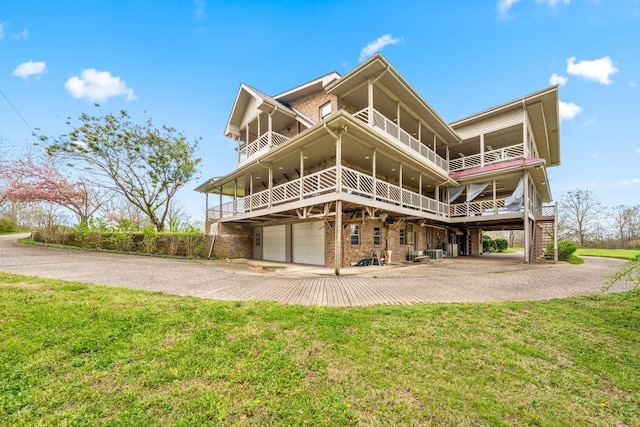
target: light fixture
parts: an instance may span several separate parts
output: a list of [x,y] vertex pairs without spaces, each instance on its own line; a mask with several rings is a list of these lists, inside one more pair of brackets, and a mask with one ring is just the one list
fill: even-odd
[[390,170],[394,171],[397,169],[393,168]]
[[256,180],[260,180],[260,177],[258,176],[256,176]]
[[458,155],[460,158],[464,158],[465,156],[463,153],[459,152]]
[[370,156],[365,156],[365,159],[368,159],[366,160],[370,159]]
[[412,177],[411,180],[415,180],[415,177]]
[[303,159],[308,159],[308,156],[303,156]]
[[284,168],[280,166],[280,167],[277,168],[280,170],[282,170]]

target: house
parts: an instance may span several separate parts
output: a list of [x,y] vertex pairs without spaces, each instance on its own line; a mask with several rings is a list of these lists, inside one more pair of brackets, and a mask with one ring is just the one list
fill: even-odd
[[333,72],[272,97],[246,84],[241,84],[224,134],[237,142],[237,166],[228,175],[209,179],[195,189],[206,194],[207,232],[215,237],[211,247],[217,256],[239,257],[334,267],[338,276],[341,268],[355,261],[390,250],[391,262],[408,260],[424,254],[432,257],[482,254],[482,231],[497,230],[524,230],[526,246],[523,262],[533,262],[543,255],[544,245],[556,239],[557,210],[549,187],[547,168],[560,164],[558,86],[554,86],[448,124],[381,54],[376,54],[343,76]]

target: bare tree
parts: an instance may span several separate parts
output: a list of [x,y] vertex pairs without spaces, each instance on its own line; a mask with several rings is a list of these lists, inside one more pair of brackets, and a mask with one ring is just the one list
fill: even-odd
[[562,228],[570,235],[576,238],[581,246],[584,246],[586,240],[588,235],[596,230],[596,223],[603,211],[602,204],[591,190],[583,190],[578,189],[565,193],[562,198],[560,216]]

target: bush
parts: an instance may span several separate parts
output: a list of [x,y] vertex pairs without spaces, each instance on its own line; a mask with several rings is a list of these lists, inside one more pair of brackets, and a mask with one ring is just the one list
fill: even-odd
[[498,238],[494,240],[497,250],[497,251],[501,253],[506,251],[508,248],[508,242],[506,239],[502,238]]
[[483,253],[492,252],[496,252],[498,249],[495,241],[488,235],[482,235]]
[[[558,260],[568,261],[577,249],[577,245],[570,241],[564,240],[558,242]],[[555,255],[554,254],[554,247],[553,242],[549,242],[546,247],[546,253],[551,256]]]
[[14,220],[7,218],[0,218],[0,233],[13,233],[17,231],[17,224]]

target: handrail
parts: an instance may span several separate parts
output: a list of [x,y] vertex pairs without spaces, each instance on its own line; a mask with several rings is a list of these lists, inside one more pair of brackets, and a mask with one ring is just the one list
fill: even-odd
[[450,172],[454,172],[458,171],[502,162],[508,160],[524,158],[524,146],[520,144],[494,150],[488,151],[450,160],[449,164]]
[[[267,151],[271,148],[279,146],[286,142],[289,138],[276,132],[272,131],[271,132],[267,131],[252,141],[238,149],[238,163],[245,161],[259,153]],[[268,143],[271,135],[271,145]]]
[[372,114],[372,126],[381,130],[388,135],[393,137],[395,140],[428,160],[446,172],[449,172],[449,164],[447,160],[441,157],[435,152],[407,132],[395,123],[373,108],[370,111],[368,107],[355,113],[353,116],[367,124],[369,123],[369,115]]

